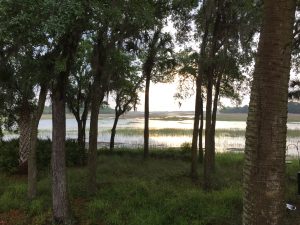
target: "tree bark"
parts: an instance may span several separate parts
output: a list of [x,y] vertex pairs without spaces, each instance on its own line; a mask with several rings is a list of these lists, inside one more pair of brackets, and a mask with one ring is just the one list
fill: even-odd
[[64,75],[60,74],[53,85],[52,92],[52,122],[53,126],[52,135],[52,153],[51,157],[52,173],[52,189],[53,211],[53,217],[54,223],[61,224],[65,224],[69,223],[70,218],[69,205],[69,201],[67,191],[66,165],[65,160],[65,141],[66,131],[65,108],[65,90],[66,78]]
[[192,144],[191,155],[191,171],[190,173],[191,177],[195,179],[197,176],[197,147],[198,141],[199,127],[199,123],[201,111],[201,80],[200,82],[201,77],[199,76],[197,77],[196,86],[196,90],[195,109],[194,121],[193,130]]
[[91,96],[91,106],[90,127],[89,138],[88,161],[88,190],[91,195],[95,194],[97,190],[97,182],[96,178],[97,170],[97,163],[98,125],[98,119],[100,107],[105,95],[106,91],[108,91],[109,81],[110,83],[111,74],[104,74],[103,71],[105,67],[107,61],[107,57],[109,53],[109,49],[113,47],[113,43],[110,43],[106,46],[103,45],[103,40],[102,33],[99,33],[97,41],[94,46],[93,51],[92,62],[92,66],[94,81],[92,85]]
[[37,194],[37,172],[36,154],[36,150],[38,131],[38,125],[43,112],[47,94],[48,90],[48,88],[44,85],[42,85],[41,88],[38,101],[37,107],[35,111],[33,113],[31,124],[30,151],[28,159],[28,198],[31,199],[35,198]]
[[147,159],[149,155],[149,98],[150,82],[151,76],[150,74],[146,74],[146,78],[145,95],[145,101],[144,118],[145,121],[144,126],[144,159]]
[[[204,167],[204,189],[207,190],[211,189],[212,182],[211,179],[211,175],[214,171],[214,151],[211,140],[212,138],[212,107],[213,99],[212,101],[213,89],[214,69],[215,65],[212,63],[215,57],[217,50],[218,36],[220,31],[220,27],[221,17],[220,12],[218,12],[219,8],[218,8],[216,13],[214,22],[213,27],[213,33],[212,37],[210,50],[208,56],[210,61],[210,65],[206,68],[205,73],[207,77],[207,88],[206,111],[206,115],[205,138],[205,144]],[[209,1],[210,4],[214,1]]]
[[287,109],[288,87],[290,69],[291,49],[292,35],[295,7],[295,0],[264,0],[263,20],[251,92],[249,111],[247,122],[244,173],[244,192],[243,225],[255,225],[259,224],[272,225],[280,225],[284,224],[285,207],[284,195],[285,177],[285,161]]
[[68,94],[67,97],[67,103],[70,110],[73,114],[76,120],[78,129],[77,140],[78,146],[81,148],[85,148],[86,134],[86,130],[85,132],[86,127],[86,123],[89,109],[90,105],[90,94],[87,96],[83,103],[84,107],[82,114],[80,112],[80,108],[81,104],[80,99],[81,99],[80,95],[81,90],[79,90],[79,91],[76,104],[73,104],[73,99],[68,97]]
[[84,106],[84,110],[81,116],[82,126],[82,136],[81,143],[79,143],[79,146],[85,149],[86,141],[86,125],[88,114],[89,109],[90,105],[90,100],[89,98],[91,97],[88,97],[87,101],[85,101]]
[[85,133],[84,120],[83,122],[80,118],[80,120],[77,120],[78,132],[78,134],[77,141],[80,148],[85,148]]
[[204,189],[208,190],[211,186],[211,174],[213,169],[212,164],[213,156],[211,142],[211,121],[212,101],[212,77],[208,76],[207,90],[206,109],[206,118],[205,137],[205,148],[204,167]]
[[96,174],[97,172],[97,159],[98,129],[98,119],[101,102],[99,99],[100,94],[99,91],[101,88],[100,81],[100,77],[96,76],[92,87],[91,106],[90,126],[89,139],[89,144],[88,165],[88,169],[89,173],[88,178],[88,184],[89,192],[90,194],[94,194],[96,192],[97,188]]
[[213,168],[214,171],[215,165],[215,151],[216,153],[215,146],[215,135],[216,119],[218,104],[219,100],[220,86],[222,77],[222,73],[221,71],[218,75],[215,87],[215,91],[213,103],[213,106],[211,122],[211,129],[210,142],[212,158],[211,163],[212,163],[211,167]]
[[204,118],[203,107],[203,99],[201,95],[200,107],[201,111],[200,109],[200,120],[199,135],[198,133],[199,137],[199,148],[198,161],[201,163],[203,163],[204,154],[203,149],[203,143],[202,139],[203,133],[203,127],[204,121],[203,116]]
[[110,147],[111,152],[114,148],[115,137],[117,125],[120,115],[116,112],[115,115],[114,123],[111,131],[110,146]]

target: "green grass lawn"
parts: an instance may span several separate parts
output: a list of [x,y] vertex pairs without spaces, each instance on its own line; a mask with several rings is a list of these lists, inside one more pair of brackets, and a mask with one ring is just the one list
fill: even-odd
[[[97,175],[98,191],[95,196],[89,196],[86,185],[86,168],[68,168],[68,186],[72,211],[76,224],[85,225],[177,225],[241,225],[242,201],[242,176],[243,154],[218,154],[216,175],[214,177],[214,190],[208,193],[204,192],[201,187],[202,172],[199,165],[199,180],[193,181],[188,177],[190,166],[187,153],[157,150],[153,152],[149,160],[143,161],[140,150],[119,150],[114,153],[103,152],[99,154]],[[51,185],[49,177],[50,171],[44,171],[39,174],[38,191],[39,195],[36,200],[28,202],[26,198],[26,176],[7,176],[0,173],[0,224],[11,225],[34,225],[51,224]],[[299,168],[297,160],[288,166],[287,177],[287,187],[286,197],[289,202],[295,204],[300,208],[299,197],[296,196],[296,172]],[[299,210],[295,212],[287,212],[288,224],[299,224]]]

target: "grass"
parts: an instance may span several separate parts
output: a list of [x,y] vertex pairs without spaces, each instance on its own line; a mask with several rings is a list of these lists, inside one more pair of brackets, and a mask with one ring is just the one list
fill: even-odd
[[[193,129],[189,129],[168,128],[163,128],[161,129],[150,129],[150,136],[192,136]],[[245,135],[245,130],[241,129],[216,129],[216,137],[224,136],[231,137],[244,137]],[[121,128],[117,129],[117,135],[130,136],[142,136],[144,131],[142,128]],[[288,138],[299,137],[300,135],[300,130],[295,130],[289,129],[287,132],[287,136]],[[107,130],[103,132],[106,132],[111,133],[109,132],[111,131]],[[204,136],[205,131],[204,129],[203,134]]]
[[[151,151],[152,156],[147,162],[142,159],[140,150],[129,150],[123,149],[115,152],[101,151],[98,160],[98,169],[97,173],[98,191],[92,198],[88,195],[86,183],[87,172],[85,168],[68,168],[68,183],[71,207],[76,224],[83,225],[173,225],[242,225],[241,217],[242,209],[242,176],[243,154],[217,154],[217,171],[214,180],[214,191],[207,193],[201,189],[201,181],[202,173],[199,168],[199,180],[191,181],[188,175],[190,167],[187,152],[175,152],[171,149]],[[37,199],[30,202],[26,200],[26,176],[6,176],[0,173],[0,182],[5,185],[0,185],[0,224],[11,225],[23,225],[31,224],[36,225],[51,224],[51,185],[49,172],[45,171],[39,174],[38,191],[39,195]],[[296,181],[294,177],[299,167],[295,160],[288,168],[287,190],[286,197],[288,201],[300,206],[299,198],[296,197]],[[299,223],[299,211],[287,215],[291,224]]]
[[[192,129],[188,129],[168,128],[164,128],[160,129],[150,129],[150,136],[191,136],[193,131]],[[216,132],[216,136],[229,136],[233,137],[244,136],[245,132],[245,130],[235,129],[217,129]],[[121,128],[116,130],[118,135],[129,136],[139,136],[143,135],[144,129],[136,128]],[[203,133],[204,134],[205,130]]]
[[[174,112],[169,115],[165,115],[167,114],[163,112],[161,113],[155,113],[150,115],[150,119],[153,120],[177,121],[188,120],[193,120],[194,116],[193,112],[183,113],[185,112],[178,112],[177,111],[178,115]],[[247,119],[247,114],[243,113],[221,113],[217,114],[217,120],[220,121],[246,121]],[[300,122],[300,114],[288,114],[288,122]],[[138,114],[134,114],[130,113],[124,116],[125,118],[129,118],[134,117],[143,118],[143,116],[142,112]],[[112,114],[101,114],[98,119],[103,119],[103,117],[114,117],[114,115]],[[43,114],[41,119],[52,119],[52,115],[50,114]],[[66,117],[69,119],[74,119],[73,115],[67,112]]]
[[[246,121],[247,119],[247,114],[245,113],[221,113],[217,114],[217,120],[220,121]],[[192,113],[190,115],[178,116],[156,116],[152,118],[150,116],[150,119],[159,120],[176,121],[189,120],[193,120],[194,116]],[[288,114],[288,122],[300,122],[300,114]],[[205,116],[204,114],[204,118],[205,120]]]

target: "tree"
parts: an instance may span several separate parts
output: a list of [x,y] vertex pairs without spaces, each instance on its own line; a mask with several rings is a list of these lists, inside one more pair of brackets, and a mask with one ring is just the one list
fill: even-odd
[[[179,100],[183,100],[190,97],[196,92],[196,96],[195,111],[194,124],[192,140],[192,149],[191,153],[192,155],[191,172],[190,174],[193,179],[197,177],[197,148],[199,144],[199,160],[202,164],[203,158],[202,136],[203,132],[203,92],[200,87],[202,86],[203,81],[202,76],[198,75],[200,73],[200,69],[198,61],[199,59],[198,53],[190,49],[185,49],[177,54],[177,59],[178,63],[177,70],[180,77],[178,91],[174,97]],[[196,85],[196,91],[194,90]],[[200,120],[200,125],[198,124]],[[199,137],[199,142],[197,141]]]
[[3,111],[7,127],[10,127],[17,123],[20,135],[19,140],[20,170],[26,170],[28,165],[28,197],[31,199],[36,196],[37,170],[36,165],[36,145],[38,124],[43,110],[46,97],[48,90],[48,79],[43,77],[45,70],[44,58],[42,49],[48,42],[43,28],[45,25],[47,13],[42,15],[38,13],[44,2],[40,1],[33,2],[31,1],[26,2],[22,1],[17,2],[13,1],[6,1],[0,4],[1,17],[0,28],[3,32],[0,37],[0,50],[1,74],[0,85],[2,90],[1,95],[3,95],[2,102],[4,106]]
[[133,63],[131,57],[121,52],[118,62],[115,63],[115,65],[121,65],[114,68],[118,67],[116,73],[117,73],[114,77],[112,91],[115,101],[115,117],[113,125],[111,132],[110,145],[110,150],[114,150],[114,143],[117,125],[120,116],[129,111],[136,108],[135,107],[137,103],[138,105],[139,99],[138,93],[141,89],[141,85],[143,80],[138,74],[138,68]]
[[104,96],[109,90],[109,88],[113,74],[110,70],[111,69],[110,58],[120,43],[128,41],[127,48],[131,50],[134,50],[131,43],[137,42],[142,32],[152,27],[159,20],[158,16],[162,8],[158,7],[167,0],[159,2],[150,0],[145,2],[137,1],[112,1],[111,3],[107,4],[95,1],[92,7],[93,11],[93,19],[92,17],[94,34],[93,39],[93,51],[91,60],[93,81],[91,95],[91,114],[89,140],[88,161],[88,185],[89,191],[92,195],[97,189],[96,175],[97,163],[97,150],[98,122],[99,108]]
[[56,63],[61,63],[62,61],[65,66],[53,72],[55,76],[51,85],[52,115],[52,151],[51,158],[52,180],[52,190],[53,212],[53,218],[55,223],[62,224],[66,224],[70,223],[71,217],[70,215],[69,202],[67,190],[66,169],[65,160],[65,149],[66,127],[65,111],[66,105],[66,81],[67,81],[71,66],[73,63],[77,47],[81,37],[82,31],[81,23],[78,22],[79,26],[74,26],[70,33],[63,35],[60,41],[59,45],[62,50],[61,54],[57,59]]
[[[200,130],[199,127],[199,120],[203,121],[203,94],[205,89],[206,110],[205,139],[204,174],[204,187],[208,189],[211,185],[211,174],[214,170],[215,154],[215,129],[217,108],[220,95],[238,98],[237,89],[232,87],[243,81],[242,71],[240,69],[241,65],[246,65],[252,60],[251,48],[252,38],[257,28],[254,24],[256,12],[255,8],[257,4],[252,4],[252,1],[242,3],[238,1],[216,0],[201,1],[198,9],[194,11],[195,13],[190,16],[195,23],[196,31],[194,37],[196,41],[199,41],[199,46],[198,53],[194,54],[194,69],[196,88],[195,112],[194,127],[192,143],[192,153],[191,174],[192,178],[197,176],[197,146],[199,137],[199,145],[202,146],[202,135],[203,123],[200,123]],[[203,152],[199,149],[200,157]]]
[[244,173],[244,190],[243,223],[245,225],[263,224],[272,225],[279,225],[284,224],[285,205],[284,201],[286,132],[287,112],[288,86],[290,67],[292,36],[293,25],[295,12],[295,0],[277,1],[265,0],[263,8],[263,20],[251,92],[249,111],[247,122]]
[[145,101],[144,118],[145,122],[144,127],[144,159],[148,158],[149,152],[149,99],[150,81],[158,82],[162,82],[169,79],[168,74],[171,74],[172,70],[175,65],[175,61],[173,57],[173,44],[171,35],[167,33],[162,33],[162,28],[158,26],[154,29],[153,34],[148,37],[147,36],[148,44],[146,51],[146,55],[143,61],[142,70],[143,76],[145,79]]
[[71,71],[67,85],[66,92],[66,100],[68,107],[73,114],[77,122],[78,128],[78,136],[77,140],[80,148],[85,148],[86,132],[85,133],[87,119],[90,106],[91,96],[91,85],[92,81],[91,76],[91,68],[90,61],[89,57],[91,56],[91,44],[89,40],[84,40],[80,43],[78,51],[76,55],[76,59]]
[[48,34],[47,39],[50,43],[45,54],[45,58],[47,65],[48,76],[52,78],[50,86],[52,105],[52,143],[51,162],[52,184],[52,201],[53,223],[58,224],[70,224],[71,218],[67,188],[65,153],[66,123],[65,119],[66,97],[66,83],[72,67],[74,63],[78,45],[81,39],[83,31],[85,31],[89,20],[89,14],[90,8],[86,1],[77,0],[72,2],[66,1],[62,2],[50,1],[46,1],[43,10],[49,14],[49,19],[45,28],[45,33]]

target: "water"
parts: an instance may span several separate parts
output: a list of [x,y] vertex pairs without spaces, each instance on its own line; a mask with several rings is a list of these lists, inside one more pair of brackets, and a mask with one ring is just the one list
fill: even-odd
[[[183,115],[180,120],[164,119],[150,119],[149,123],[150,125],[150,129],[161,129],[165,128],[184,129],[193,129],[193,120]],[[149,143],[151,146],[158,147],[180,147],[183,142],[191,142],[191,135],[171,135],[150,136]],[[219,151],[224,151],[231,148],[238,149],[243,149],[245,146],[245,137],[243,136],[232,137],[225,134],[216,137],[216,149]],[[104,145],[110,142],[110,132],[114,118],[111,116],[106,116],[99,120],[99,129],[98,142]],[[116,147],[120,146],[135,147],[141,147],[143,143],[143,135],[133,135],[129,134],[125,135],[119,135],[117,134],[115,138]],[[143,129],[144,123],[142,116],[131,116],[120,118],[117,129],[123,128],[128,129]],[[246,121],[217,121],[216,125],[216,129],[233,129],[246,130]],[[42,119],[39,124],[39,137],[44,139],[51,138],[52,126],[52,119]],[[66,121],[66,127],[67,131],[66,136],[68,138],[77,138],[77,123],[75,119],[69,118]],[[287,124],[288,129],[299,130],[299,138],[300,136],[300,122],[292,122]],[[287,138],[287,144],[296,143],[300,139],[296,137],[291,138]],[[87,124],[87,139],[88,135],[89,125],[90,121],[88,119]],[[10,135],[5,137],[7,138],[16,137],[16,135]],[[295,148],[290,150],[295,155]]]

